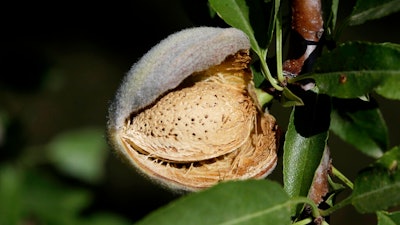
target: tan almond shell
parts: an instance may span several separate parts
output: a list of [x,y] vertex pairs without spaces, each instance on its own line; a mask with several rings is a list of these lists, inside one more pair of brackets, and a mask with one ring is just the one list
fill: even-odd
[[245,95],[239,90],[233,89],[225,85],[212,82],[200,82],[191,87],[171,92],[161,99],[150,109],[148,109],[138,115],[127,128],[124,138],[132,141],[139,149],[143,149],[149,154],[169,161],[184,162],[190,162],[209,159],[226,154],[235,150],[237,146],[241,146],[249,139],[256,113],[256,109],[252,103],[252,99]]
[[153,104],[149,105],[127,117],[124,123],[120,129],[110,129],[109,133],[112,145],[124,155],[141,172],[156,181],[172,189],[194,191],[206,188],[226,180],[260,179],[268,175],[276,167],[279,134],[275,119],[271,114],[261,112],[258,102],[254,96],[251,70],[249,68],[250,58],[248,50],[242,50],[233,55],[230,55],[221,63],[202,71],[195,71],[175,88],[160,96]]
[[230,153],[211,160],[202,161],[185,164],[176,164],[164,161],[142,154],[134,149],[128,142],[123,142],[128,150],[129,155],[135,162],[145,173],[171,188],[184,190],[195,191],[210,187],[220,182],[230,180],[260,179],[265,177],[270,174],[275,167],[277,162],[276,147],[277,137],[275,131],[275,120],[271,115],[267,114],[261,118],[262,122],[262,130],[258,131],[261,133],[253,133],[249,139],[242,145]]

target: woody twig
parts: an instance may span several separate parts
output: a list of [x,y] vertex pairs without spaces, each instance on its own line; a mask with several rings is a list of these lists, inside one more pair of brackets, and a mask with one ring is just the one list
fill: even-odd
[[[309,57],[313,54],[318,54],[317,48],[320,43],[324,31],[323,26],[323,21],[321,5],[321,0],[291,0],[292,19],[291,22],[291,36],[288,56],[282,65],[283,73],[287,80],[309,71],[314,61],[314,57]],[[318,205],[320,205],[324,200],[329,191],[328,177],[331,171],[331,159],[328,147],[326,147],[322,158],[321,163],[316,171],[314,179],[309,192],[308,197]],[[320,224],[323,219],[321,218],[315,218],[317,219],[311,223],[313,224]],[[306,218],[311,215],[305,209],[302,216]],[[307,90],[309,88],[302,86],[303,89]]]
[[[290,47],[288,58],[283,64],[283,74],[289,79],[298,75],[302,72],[305,62],[315,50],[322,36],[324,30],[323,27],[323,22],[321,4],[321,0],[291,0],[292,16],[292,21],[291,23],[292,31]],[[302,50],[300,54],[298,53],[298,49]]]

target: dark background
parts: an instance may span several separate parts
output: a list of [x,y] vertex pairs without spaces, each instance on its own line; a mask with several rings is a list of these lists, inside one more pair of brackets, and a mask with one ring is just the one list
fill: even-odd
[[[122,78],[134,62],[149,49],[166,36],[183,28],[204,25],[224,25],[219,19],[210,19],[205,1],[153,0],[151,1],[84,1],[24,2],[10,1],[2,2],[0,8],[1,41],[0,46],[0,113],[7,116],[7,123],[0,124],[0,163],[17,163],[22,154],[36,149],[30,147],[43,145],[65,131],[90,127],[105,129],[107,110],[108,105]],[[109,151],[105,165],[106,173],[102,182],[96,185],[89,185],[54,172],[57,179],[70,185],[84,186],[95,194],[94,203],[88,207],[87,211],[110,211],[131,221],[136,221],[151,211],[180,196],[156,186],[140,176]],[[369,22],[363,25],[346,28],[340,40],[365,40],[377,42],[391,42],[400,43],[400,32],[396,25],[400,15],[396,14],[383,19]],[[331,135],[330,142],[334,165],[353,180],[358,170],[368,165],[372,160],[358,152],[352,147]],[[399,102],[378,98],[383,114],[388,124],[392,146],[400,144]],[[334,213],[331,224],[375,224],[374,215],[358,215],[351,206]],[[281,126],[285,129],[290,111],[274,104],[272,111]],[[345,15],[350,12],[353,1],[342,4],[340,13]],[[270,179],[281,181],[280,163]],[[45,165],[39,169],[52,170],[51,166]]]

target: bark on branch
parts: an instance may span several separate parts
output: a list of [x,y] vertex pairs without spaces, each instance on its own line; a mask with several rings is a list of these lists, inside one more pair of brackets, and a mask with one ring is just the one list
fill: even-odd
[[[290,77],[294,77],[301,73],[305,62],[314,51],[317,47],[317,44],[320,40],[324,31],[323,26],[323,22],[321,4],[321,0],[291,0],[292,16],[292,35],[299,36],[302,38],[300,39],[291,39],[296,41],[293,43],[289,43],[291,44],[290,48],[289,57],[283,64],[283,69],[285,76]],[[292,52],[296,52],[294,48],[302,48],[304,45],[305,42],[306,48],[298,58],[299,54],[291,53]],[[298,43],[302,41],[304,43]]]

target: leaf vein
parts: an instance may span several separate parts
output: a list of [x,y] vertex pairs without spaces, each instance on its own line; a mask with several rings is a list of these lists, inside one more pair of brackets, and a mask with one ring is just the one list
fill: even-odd
[[240,217],[234,218],[236,219],[231,220],[218,224],[219,225],[230,225],[237,224],[262,216],[266,214],[268,214],[274,211],[277,211],[283,208],[290,206],[291,202],[289,201],[286,202],[282,204],[276,205],[273,207],[258,211]]

